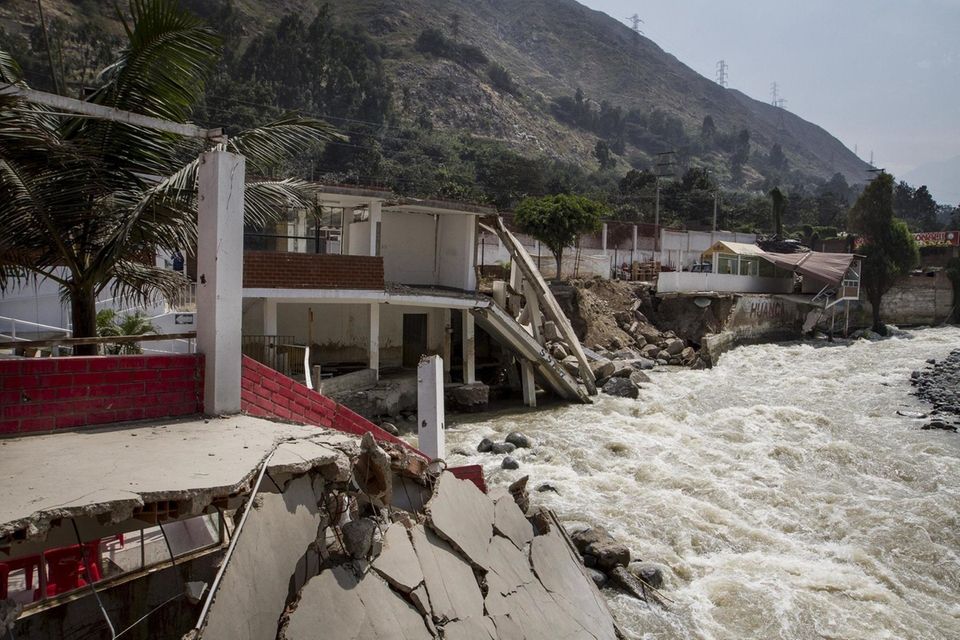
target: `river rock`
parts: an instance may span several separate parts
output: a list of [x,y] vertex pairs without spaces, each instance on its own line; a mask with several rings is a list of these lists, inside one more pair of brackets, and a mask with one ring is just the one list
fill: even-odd
[[644,339],[649,343],[655,343],[661,340],[661,336],[660,332],[656,330],[656,328],[650,325],[641,326],[639,332]]
[[686,364],[691,364],[696,356],[696,351],[691,347],[686,347],[681,351],[680,355],[680,359]]
[[459,410],[467,412],[477,412],[485,410],[489,401],[489,388],[485,383],[464,384],[454,388],[451,393],[454,406]]
[[507,443],[512,444],[517,448],[532,448],[532,442],[529,437],[519,432],[511,432],[506,436],[505,441]]
[[663,584],[663,571],[660,565],[654,563],[637,561],[630,563],[628,567],[629,572],[650,586],[656,589],[660,589]]
[[575,532],[571,537],[576,547],[582,556],[593,556],[596,560],[597,567],[604,571],[608,571],[618,566],[626,567],[630,561],[630,551],[626,546],[618,542],[602,527],[597,526]]
[[659,354],[660,349],[654,342],[645,346],[641,351],[641,355],[645,358],[652,359],[650,360],[656,359],[658,352]]
[[516,445],[509,442],[504,442],[502,443],[494,443],[490,450],[491,453],[499,455],[512,453],[516,449]]
[[553,485],[545,482],[540,484],[536,489],[539,492],[552,492],[557,493],[559,496],[560,494],[559,490]]
[[685,347],[685,343],[681,340],[677,339],[673,339],[667,343],[666,352],[671,356],[677,356],[683,351]]
[[481,453],[485,453],[490,452],[494,444],[494,442],[488,438],[483,438],[480,442],[477,447],[477,451]]
[[635,399],[639,397],[639,388],[628,378],[610,378],[602,387],[602,391],[608,395],[619,397]]
[[562,365],[570,375],[577,376],[579,375],[579,362],[576,356],[570,355],[563,359],[561,362]]
[[638,386],[643,383],[647,383],[651,382],[650,377],[646,374],[639,371],[635,371],[629,375],[629,379],[633,384]]
[[520,465],[519,462],[510,456],[506,456],[501,463],[501,467],[506,470],[514,470],[519,469]]
[[591,364],[591,368],[596,379],[604,378],[608,378],[616,371],[616,366],[611,360],[601,360]]
[[624,348],[617,351],[612,354],[612,359],[617,360],[633,360],[639,357],[639,354],[633,350],[628,348]]
[[598,588],[602,588],[606,585],[608,581],[608,577],[602,572],[593,568],[586,567],[586,571],[588,575],[597,587]]

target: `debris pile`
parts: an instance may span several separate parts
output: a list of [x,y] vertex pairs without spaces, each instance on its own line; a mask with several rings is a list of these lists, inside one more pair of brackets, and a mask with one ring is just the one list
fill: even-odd
[[665,598],[659,591],[663,584],[663,567],[652,562],[631,561],[631,552],[626,546],[616,540],[602,527],[596,526],[576,530],[571,535],[572,541],[581,555],[584,564],[597,587],[614,586],[634,597],[662,605]]
[[345,475],[326,480],[309,474],[279,480],[273,491],[252,502],[253,511],[238,539],[237,548],[212,605],[208,622],[198,637],[236,640],[269,637],[281,640],[359,638],[571,638],[614,639],[618,634],[602,595],[590,579],[564,531],[551,512],[540,510],[528,516],[529,502],[524,482],[488,495],[447,471],[435,473],[412,462],[401,449],[377,443],[365,438]]

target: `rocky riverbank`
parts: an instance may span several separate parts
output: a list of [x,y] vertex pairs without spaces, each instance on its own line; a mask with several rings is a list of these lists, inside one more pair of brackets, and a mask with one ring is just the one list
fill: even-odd
[[960,427],[960,349],[955,349],[944,359],[938,361],[932,359],[927,361],[929,367],[911,373],[911,382],[915,388],[913,394],[933,405],[933,409],[927,417],[929,421],[922,428],[927,429],[942,429],[956,432]]

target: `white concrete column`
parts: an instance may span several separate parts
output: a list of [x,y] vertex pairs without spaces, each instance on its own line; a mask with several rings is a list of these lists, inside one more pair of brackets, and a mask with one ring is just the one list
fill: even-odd
[[370,236],[369,243],[369,256],[375,256],[379,255],[379,234],[382,216],[381,205],[381,201],[371,201],[369,205]]
[[245,158],[222,150],[201,154],[199,172],[197,319],[197,351],[205,355],[204,411],[208,414],[227,414],[240,412],[243,242]]
[[271,336],[277,335],[277,303],[275,299],[267,298],[263,298],[263,334]]
[[418,392],[418,408],[417,413],[418,435],[418,448],[425,453],[432,459],[445,458],[443,369],[444,365],[439,357],[434,355],[421,358],[417,369]]
[[451,378],[450,374],[452,355],[452,335],[453,331],[451,310],[447,308],[441,311],[443,322],[442,349],[441,354],[443,361],[444,382],[449,382]]
[[632,227],[632,249],[635,253],[638,249],[638,227],[635,223]]
[[506,310],[507,308],[507,283],[502,280],[495,280],[492,286],[493,294],[493,300],[501,309]]
[[463,362],[463,380],[465,384],[471,384],[476,382],[475,332],[475,320],[473,315],[469,310],[465,309],[461,311],[462,317],[462,340]]
[[607,250],[608,224],[605,221],[602,225],[602,249],[605,254]]
[[379,379],[379,354],[380,332],[380,307],[379,303],[374,303],[369,305],[369,324],[368,349],[368,365],[376,374],[377,379]]
[[533,365],[529,360],[521,359],[521,378],[523,402],[527,407],[536,407],[536,391]]

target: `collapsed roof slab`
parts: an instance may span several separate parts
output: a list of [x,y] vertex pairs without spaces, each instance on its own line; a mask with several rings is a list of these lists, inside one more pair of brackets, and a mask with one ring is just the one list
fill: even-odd
[[213,500],[247,491],[261,463],[282,442],[310,441],[282,446],[277,455],[277,471],[291,472],[329,464],[348,471],[347,452],[356,451],[356,441],[335,432],[312,426],[280,424],[249,416],[237,415],[224,418],[138,423],[107,428],[13,438],[0,441],[0,539],[42,537],[55,519],[90,516],[116,523],[131,518],[136,508],[153,502],[172,501],[180,502],[180,516],[200,513]]

